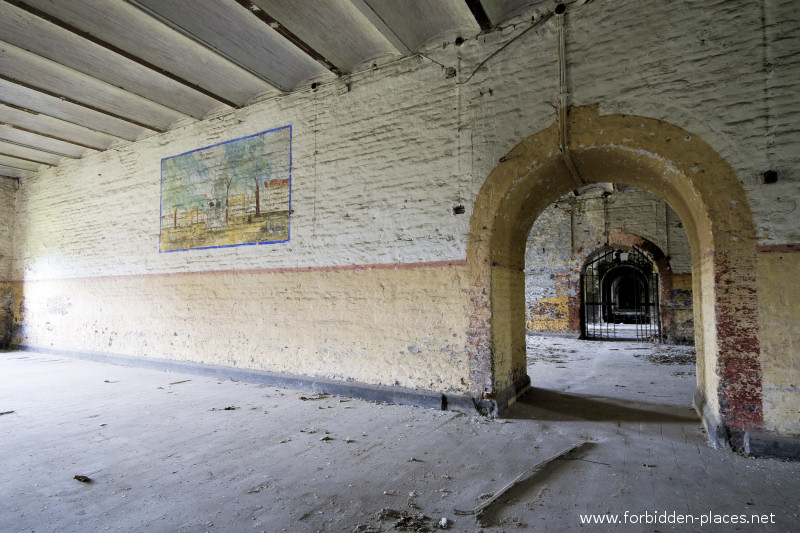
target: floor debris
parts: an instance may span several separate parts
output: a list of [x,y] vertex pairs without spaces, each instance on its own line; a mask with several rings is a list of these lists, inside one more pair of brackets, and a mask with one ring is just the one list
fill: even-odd
[[324,399],[329,397],[329,395],[325,393],[316,393],[316,394],[308,396],[300,396],[299,399],[303,401],[311,401]]
[[10,411],[0,412],[0,416],[5,415],[11,414],[15,412],[16,411],[11,410]]
[[441,521],[438,521],[420,513],[416,514],[410,514],[392,509],[383,509],[379,514],[379,519],[383,521],[390,520],[394,520],[393,529],[401,531],[410,531],[420,533],[432,532],[435,529],[441,529],[440,525]]
[[92,483],[93,480],[89,477],[84,475],[75,475],[73,479],[74,479],[83,483]]
[[537,463],[526,470],[515,478],[509,483],[499,490],[491,497],[473,509],[471,510],[465,510],[453,509],[457,515],[475,515],[479,514],[506,492],[513,487],[547,464],[560,457],[584,445],[588,441],[582,440],[557,453]]
[[696,353],[694,347],[690,346],[681,346],[677,345],[675,346],[664,347],[657,353],[646,354],[645,359],[654,364],[671,365],[685,365],[696,364]]
[[358,524],[360,525],[355,526],[353,530],[352,529],[353,533],[382,533],[383,531],[382,527],[378,527],[362,524]]
[[248,494],[255,494],[260,492],[265,489],[269,488],[269,482],[265,482],[245,492]]
[[[565,372],[547,361],[535,361],[528,371],[536,390],[512,403],[506,423],[460,412],[350,400],[297,401],[314,393],[153,370],[113,366],[87,361],[28,354],[26,361],[0,357],[0,411],[22,408],[18,417],[0,415],[0,449],[25,452],[0,454],[0,471],[14,489],[3,491],[0,522],[13,524],[12,531],[74,531],[217,531],[361,533],[409,533],[415,515],[432,518],[416,525],[433,533],[504,533],[615,530],[610,527],[580,525],[579,513],[618,513],[662,509],[730,514],[775,512],[775,522],[761,530],[800,532],[800,511],[796,491],[800,462],[753,459],[713,448],[692,405],[696,382],[670,374],[694,368],[649,363],[644,357],[670,347],[528,337],[545,351],[552,341],[563,344],[559,356],[570,368]],[[588,444],[555,460],[506,492],[479,515],[457,516],[452,508],[472,509],[536,462],[581,439]],[[98,387],[111,371],[126,385],[114,390]],[[92,484],[70,479],[69,472],[94,477]],[[395,518],[377,519],[384,507],[399,511]],[[192,380],[186,387],[170,386],[165,379]],[[242,413],[208,411],[236,405]],[[328,428],[332,442],[318,442]],[[654,530],[643,525],[618,530]],[[441,529],[440,518],[448,517],[448,528]],[[303,522],[297,519],[308,510],[314,511]],[[566,353],[572,347],[585,347],[577,354]],[[254,405],[270,412],[249,411]],[[329,404],[339,409],[316,409]]]

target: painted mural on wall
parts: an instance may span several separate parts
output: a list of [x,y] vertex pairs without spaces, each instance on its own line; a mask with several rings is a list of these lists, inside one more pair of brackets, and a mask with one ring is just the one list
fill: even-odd
[[291,207],[291,126],[286,126],[162,159],[160,252],[284,242],[289,240],[289,226]]

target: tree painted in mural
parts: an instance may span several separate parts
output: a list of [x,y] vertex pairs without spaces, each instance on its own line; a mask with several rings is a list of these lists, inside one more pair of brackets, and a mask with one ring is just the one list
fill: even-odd
[[206,196],[203,192],[203,184],[212,180],[210,170],[200,161],[191,154],[167,159],[162,161],[162,207],[168,207],[171,213],[173,228],[178,228],[178,210],[187,211],[194,209],[201,209],[206,203]]
[[226,211],[226,225],[229,218],[229,200],[231,189],[243,191],[247,193],[252,192],[254,196],[255,216],[261,217],[259,180],[264,181],[272,181],[272,168],[271,157],[264,153],[262,137],[248,137],[235,142],[224,144],[225,154],[221,170],[215,184],[215,188],[221,193],[224,187]]
[[171,157],[162,160],[162,183],[160,252],[246,244],[284,242],[289,238],[291,154],[291,128],[287,126]]

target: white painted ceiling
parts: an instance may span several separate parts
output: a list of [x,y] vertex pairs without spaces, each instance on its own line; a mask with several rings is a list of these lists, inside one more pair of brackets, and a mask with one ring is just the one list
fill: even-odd
[[546,0],[0,0],[0,176],[23,178],[68,159],[79,158],[223,112],[245,106],[269,96],[292,92],[315,82],[331,81],[373,62],[380,63],[415,54],[435,42],[486,33],[537,5],[554,3]]

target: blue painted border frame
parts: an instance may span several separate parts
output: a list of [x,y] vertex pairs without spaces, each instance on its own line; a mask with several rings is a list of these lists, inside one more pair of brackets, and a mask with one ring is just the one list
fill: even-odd
[[[195,149],[179,154],[163,158],[161,160],[160,198],[159,211],[159,239],[158,243],[159,253],[168,253],[197,250],[205,250],[219,248],[226,248],[270,244],[278,244],[287,242],[291,239],[292,197],[292,168],[293,164],[292,141],[292,136],[293,132],[291,123],[289,125],[278,127],[241,137]],[[184,248],[168,250],[161,250],[161,243],[162,229],[161,222],[163,215],[163,169],[164,161],[192,153],[227,144],[233,142],[257,136],[279,131],[284,129],[289,129],[289,210],[287,224],[287,238],[282,240],[272,241],[264,241],[224,245],[189,248]]]

